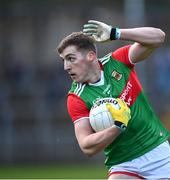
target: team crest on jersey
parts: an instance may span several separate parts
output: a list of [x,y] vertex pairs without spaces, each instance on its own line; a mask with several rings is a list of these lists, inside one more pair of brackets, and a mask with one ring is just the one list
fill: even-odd
[[123,75],[115,70],[112,72],[112,77],[114,77],[117,81],[121,80],[122,76]]

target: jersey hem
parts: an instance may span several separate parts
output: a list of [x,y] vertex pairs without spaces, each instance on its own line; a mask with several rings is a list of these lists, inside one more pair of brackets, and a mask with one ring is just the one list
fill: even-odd
[[167,141],[167,140],[170,135],[169,133],[165,138],[158,143],[155,144],[146,150],[142,152],[144,153],[139,153],[135,156],[136,155],[132,156],[134,157],[128,158],[125,160],[123,160],[119,162],[113,162],[113,163],[109,165],[106,163],[105,162],[105,166],[109,169],[113,166],[116,165],[129,161],[133,160],[147,153],[155,148],[161,144]]

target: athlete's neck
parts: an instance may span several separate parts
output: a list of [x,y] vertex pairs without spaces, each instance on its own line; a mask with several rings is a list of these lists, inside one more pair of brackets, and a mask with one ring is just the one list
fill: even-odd
[[89,72],[89,80],[86,82],[91,83],[96,83],[100,81],[101,77],[101,68],[99,63],[97,63],[96,65],[95,63],[95,68],[92,68]]

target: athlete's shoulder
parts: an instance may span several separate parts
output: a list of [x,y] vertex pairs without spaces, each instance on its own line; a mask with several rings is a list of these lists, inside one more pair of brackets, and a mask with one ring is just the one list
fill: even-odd
[[98,59],[101,64],[103,65],[107,63],[108,61],[109,63],[109,61],[112,57],[112,53],[109,53],[107,54],[103,57]]
[[124,46],[120,48],[119,48],[113,52],[112,53],[112,57],[113,59],[121,62],[125,64],[129,67],[131,68],[135,66],[134,65],[130,59],[129,56],[129,50],[131,46],[132,45],[127,45],[125,46]]
[[85,103],[80,97],[73,93],[69,93],[67,99],[67,106],[68,112],[73,122],[74,122],[79,119],[84,117],[88,117],[89,116],[89,112],[88,108],[87,108]]
[[124,46],[115,50],[114,52],[109,53],[103,57],[101,58],[99,58],[99,62],[103,65],[107,64],[107,63],[112,61],[113,60],[119,61],[120,62],[126,65],[131,68],[135,66],[134,65],[131,61],[129,57],[129,50],[131,46],[132,45],[127,45],[125,46]]
[[69,92],[70,93],[72,93],[78,96],[80,96],[80,95],[83,91],[86,85],[86,83],[78,83],[73,81],[71,87],[71,88]]

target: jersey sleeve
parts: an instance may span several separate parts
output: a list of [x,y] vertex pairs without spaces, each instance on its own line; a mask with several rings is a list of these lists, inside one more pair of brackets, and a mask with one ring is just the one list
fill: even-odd
[[89,111],[85,104],[81,98],[74,94],[69,94],[67,98],[67,106],[68,112],[72,120],[72,122],[74,122],[80,119],[80,118],[89,117]]
[[128,46],[124,46],[120,48],[113,52],[112,53],[112,58],[121,62],[127,65],[128,67],[133,68],[134,66],[134,62],[133,64],[129,57],[129,50],[131,46],[132,45],[126,45]]

